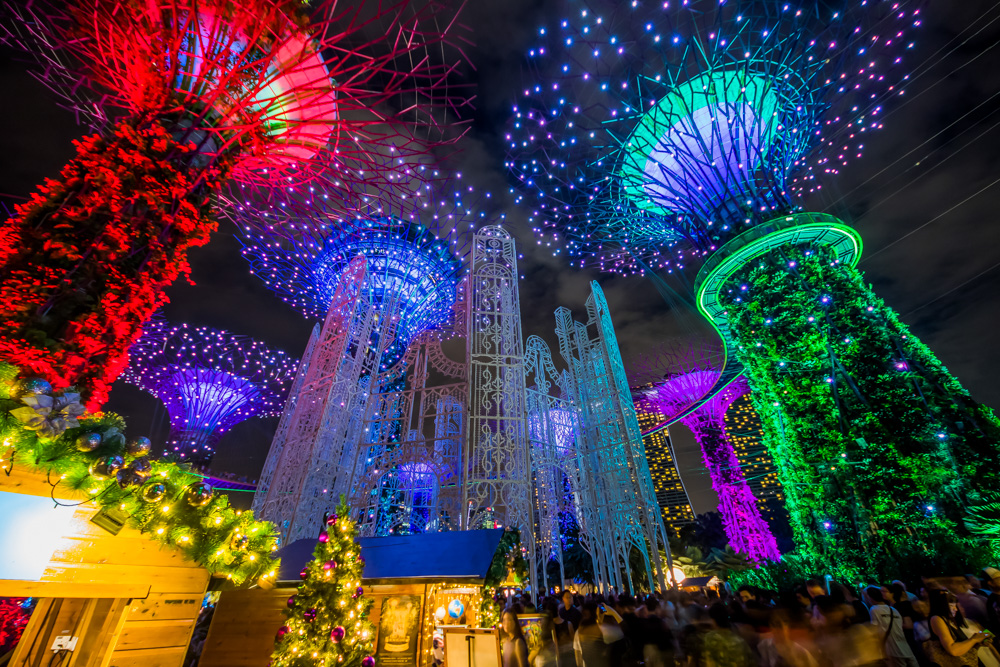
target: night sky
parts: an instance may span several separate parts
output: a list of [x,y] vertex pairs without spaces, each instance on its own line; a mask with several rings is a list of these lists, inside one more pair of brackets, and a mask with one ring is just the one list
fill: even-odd
[[[805,203],[807,210],[826,211],[857,227],[865,239],[862,267],[878,293],[982,403],[1000,408],[1000,347],[996,343],[1000,317],[1000,223],[1000,67],[1000,3],[936,1],[927,6],[924,27],[910,60],[913,76],[904,96],[889,105],[884,130],[869,137],[863,159],[854,163],[852,170],[824,183],[823,196]],[[624,358],[667,335],[711,335],[695,313],[666,302],[653,280],[598,275],[574,269],[535,244],[521,210],[506,207],[508,227],[519,240],[522,262],[521,302],[524,335],[539,334],[555,346],[553,310],[564,304],[582,318],[590,280],[599,280],[608,297]],[[469,74],[477,84],[477,113],[458,160],[467,180],[495,193],[507,192],[501,136],[521,79],[521,57],[552,3],[523,0],[473,0],[462,14],[475,47],[467,51],[476,70]],[[302,353],[313,325],[275,297],[250,273],[226,224],[208,246],[191,252],[195,285],[174,285],[165,314],[169,319],[250,335],[297,357]],[[54,176],[72,153],[71,141],[82,134],[71,113],[58,107],[56,98],[26,73],[26,65],[8,51],[0,51],[0,127],[0,191],[7,203],[23,199],[45,176]],[[234,428],[219,444],[213,468],[257,477],[278,419],[248,421]],[[168,423],[159,401],[119,382],[107,407],[126,416],[132,433],[145,432],[160,444],[165,439]],[[683,427],[671,428],[682,472],[697,512],[712,510],[716,502],[693,439]]]

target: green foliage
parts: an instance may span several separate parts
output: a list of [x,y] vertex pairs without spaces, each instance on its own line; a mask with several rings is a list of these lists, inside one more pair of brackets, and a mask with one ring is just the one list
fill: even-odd
[[796,554],[783,555],[780,562],[764,564],[758,567],[749,567],[737,570],[727,571],[723,577],[734,590],[744,585],[753,585],[764,589],[776,591],[785,591],[792,590],[812,576],[812,571],[806,561]]
[[349,519],[349,507],[342,495],[335,513],[328,519],[325,532],[326,541],[318,540],[312,559],[306,567],[304,578],[285,613],[286,625],[278,632],[271,664],[275,667],[318,667],[329,666],[360,667],[364,659],[371,654],[375,631],[368,618],[373,601],[364,595],[361,583],[364,561],[356,537],[356,524]]
[[931,569],[954,572],[982,566],[989,555],[984,543],[965,531],[963,505],[979,499],[1000,474],[1000,425],[990,411],[977,404],[934,356],[872,292],[857,269],[841,264],[829,248],[788,246],[754,260],[726,286],[724,298],[739,360],[745,365],[765,431],[765,442],[777,464],[799,553],[809,570],[829,572],[848,580],[871,574],[886,578],[911,575]]
[[521,549],[519,529],[509,528],[504,531],[484,579],[480,612],[480,627],[491,627],[499,622],[500,614],[502,607],[500,602],[497,598],[498,589],[506,579],[508,572],[512,572],[514,581],[518,583],[526,582],[528,577],[527,561],[524,557]]
[[[121,456],[126,466],[139,459],[127,453],[124,420],[111,412],[82,416],[77,425],[57,435],[47,435],[28,428],[10,412],[25,409],[25,402],[11,397],[12,381],[18,369],[0,364],[0,459],[6,472],[19,465],[45,472],[54,486],[81,491],[96,508],[120,511],[127,515],[127,525],[148,534],[152,539],[176,549],[214,575],[224,576],[237,585],[255,582],[262,577],[274,576],[278,563],[270,557],[277,546],[277,538],[272,524],[255,520],[251,512],[240,512],[231,508],[225,495],[215,494],[207,504],[199,507],[187,501],[189,486],[202,480],[186,466],[152,459],[148,480],[121,488],[114,475],[104,480],[96,469],[106,457]],[[80,436],[96,433],[102,435],[100,447],[88,452],[78,450],[76,443]],[[162,484],[163,496],[151,501],[146,499],[151,487]]]

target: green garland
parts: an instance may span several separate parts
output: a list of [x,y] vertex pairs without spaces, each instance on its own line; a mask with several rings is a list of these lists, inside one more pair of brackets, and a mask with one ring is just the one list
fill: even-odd
[[976,403],[926,346],[919,342],[865,283],[860,271],[838,262],[832,250],[821,246],[778,248],[747,266],[725,287],[723,296],[739,360],[744,364],[765,429],[767,446],[777,461],[797,544],[810,569],[838,574],[850,580],[869,574],[890,577],[929,570],[960,571],[985,564],[990,555],[987,543],[964,529],[967,506],[980,501],[1000,474],[1000,424],[990,410]]
[[[47,473],[56,496],[60,487],[83,493],[96,508],[126,516],[128,525],[177,550],[216,576],[224,576],[237,586],[276,576],[277,562],[271,557],[279,542],[273,524],[254,520],[252,513],[231,509],[226,495],[214,494],[188,466],[160,460],[148,460],[141,448],[126,444],[124,419],[112,413],[86,415],[78,402],[79,396],[71,392],[27,394],[16,398],[18,368],[0,363],[0,467],[8,476],[14,467],[21,466]],[[113,474],[117,467],[124,471],[119,475]]]
[[509,571],[512,571],[516,582],[525,582],[528,577],[527,561],[523,555],[520,542],[520,533],[518,529],[510,528],[505,530],[502,536],[486,574],[482,590],[482,600],[480,610],[480,627],[492,627],[499,622],[502,605],[497,596],[498,590],[506,578]]

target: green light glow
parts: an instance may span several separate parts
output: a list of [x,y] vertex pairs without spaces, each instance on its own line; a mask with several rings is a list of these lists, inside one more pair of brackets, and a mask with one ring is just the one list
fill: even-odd
[[[638,207],[654,215],[671,216],[672,211],[665,200],[673,199],[679,189],[699,189],[699,179],[709,172],[719,174],[715,178],[724,180],[738,172],[744,176],[757,168],[763,154],[774,142],[779,131],[779,97],[770,81],[746,71],[723,70],[705,74],[674,90],[662,98],[644,114],[626,144],[627,148],[621,170],[622,184],[626,193]],[[717,160],[736,163],[730,165],[716,165]]]

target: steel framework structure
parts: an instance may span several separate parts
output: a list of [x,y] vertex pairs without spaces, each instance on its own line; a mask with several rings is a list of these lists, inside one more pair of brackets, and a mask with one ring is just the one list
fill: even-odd
[[[579,488],[576,437],[578,426],[577,407],[570,401],[569,376],[564,370],[561,374],[556,370],[548,345],[539,336],[529,336],[525,346],[525,376],[533,381],[526,389],[526,416],[530,446],[534,537],[538,556],[534,564],[537,570],[536,581],[541,581],[544,590],[549,590],[548,561],[555,560],[558,564],[561,583],[566,579],[560,525],[560,519],[564,512],[572,512],[580,523],[576,499]],[[552,389],[558,389],[558,395],[552,395]]]
[[357,436],[357,420],[352,417],[359,413],[368,394],[367,388],[379,365],[380,355],[372,351],[368,343],[377,332],[377,313],[365,296],[364,284],[367,276],[367,260],[361,255],[353,260],[340,278],[322,329],[311,341],[296,382],[299,387],[297,395],[290,398],[268,457],[253,504],[256,516],[275,522],[285,542],[314,535],[323,512],[335,505],[339,493],[345,486],[341,468],[348,444]]
[[659,512],[642,440],[607,302],[599,285],[592,281],[592,294],[587,301],[588,320],[586,324],[572,320],[571,312],[563,306],[556,310],[557,328],[561,354],[569,366],[572,377],[571,392],[579,413],[578,451],[579,457],[577,488],[582,495],[582,541],[591,554],[598,581],[619,591],[633,588],[630,558],[633,548],[641,554],[651,589],[654,580],[662,590],[666,585],[660,551],[667,557],[668,571],[672,566],[666,532]]
[[491,226],[479,229],[473,240],[467,344],[469,389],[468,431],[463,458],[463,507],[467,509],[463,528],[480,528],[491,524],[519,528],[531,563],[535,560],[533,532],[529,443],[525,417],[526,397],[525,360],[520,315],[515,242],[501,226]]

